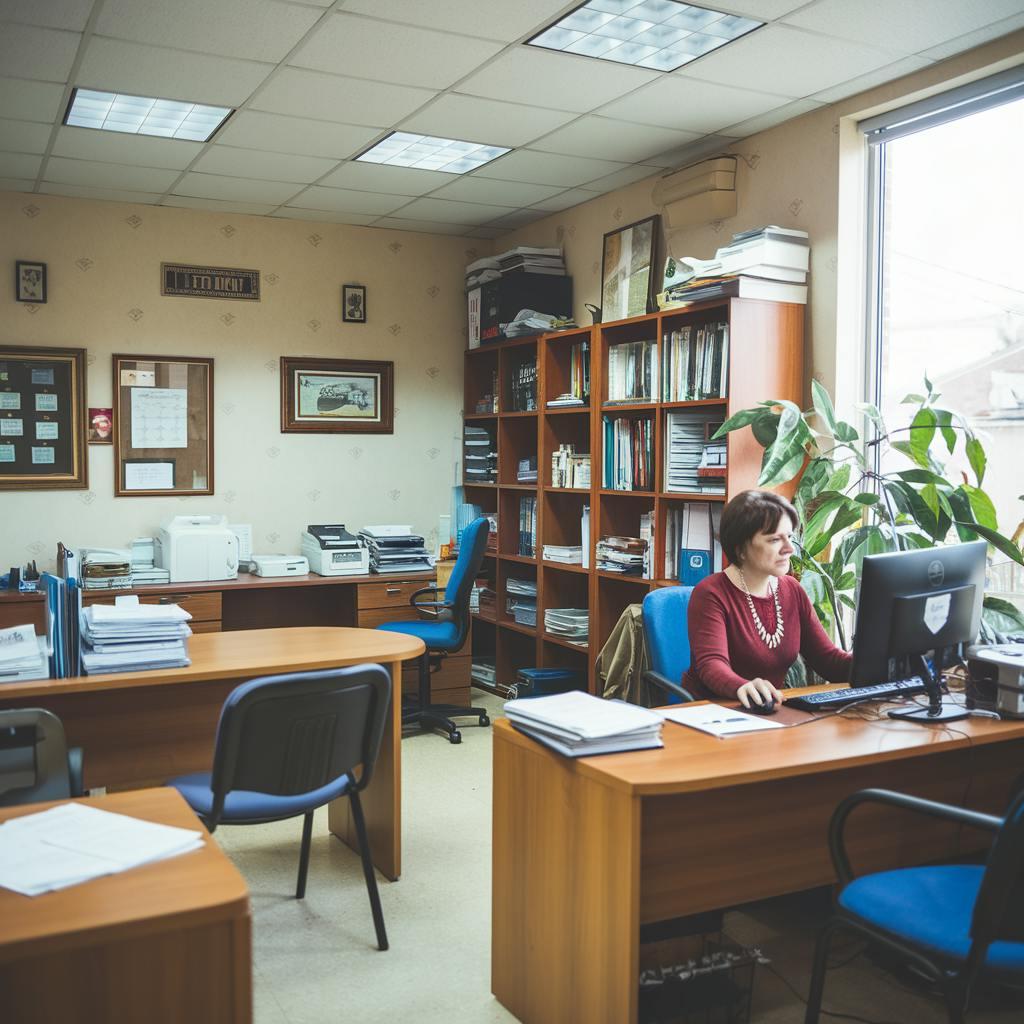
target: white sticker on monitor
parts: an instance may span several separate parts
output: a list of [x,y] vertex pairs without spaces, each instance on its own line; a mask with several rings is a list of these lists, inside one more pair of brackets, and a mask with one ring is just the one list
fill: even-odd
[[931,596],[926,599],[924,614],[924,624],[934,635],[938,634],[948,621],[952,595],[948,593]]

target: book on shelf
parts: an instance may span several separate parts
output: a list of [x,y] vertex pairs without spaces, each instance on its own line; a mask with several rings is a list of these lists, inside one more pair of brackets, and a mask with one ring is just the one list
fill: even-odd
[[497,512],[488,512],[484,514],[489,523],[489,530],[485,550],[488,551],[496,551],[498,546],[498,528],[499,520]]
[[581,514],[581,543],[582,553],[581,566],[584,568],[590,568],[590,505],[584,505]]
[[525,496],[520,498],[519,505],[519,540],[517,552],[521,557],[535,557],[536,551],[537,523],[537,498],[532,496]]
[[655,511],[652,509],[641,514],[639,536],[645,543],[642,576],[647,579],[653,579],[655,524]]
[[647,558],[648,540],[638,537],[608,536],[598,541],[596,552],[597,566],[599,570],[625,575],[642,576]]
[[627,491],[653,489],[653,421],[647,418],[612,418],[607,416],[603,418],[604,434],[604,467],[603,486],[607,489]]
[[717,322],[700,325],[687,325],[664,334],[662,349],[662,401],[677,402],[727,397],[729,334],[728,323]]
[[590,396],[590,347],[588,339],[572,344],[570,351],[570,394],[584,402],[588,401]]
[[681,585],[693,586],[710,573],[721,571],[723,565],[722,550],[719,537],[720,531],[721,504],[710,502],[696,501],[686,503],[679,507],[669,509],[666,518],[664,578],[678,580]]
[[530,456],[523,459],[518,460],[517,469],[517,482],[522,483],[536,483],[538,478],[537,456]]
[[665,491],[725,493],[725,481],[723,477],[713,478],[700,478],[699,471],[706,444],[711,443],[717,446],[717,442],[708,442],[708,436],[716,431],[721,424],[720,412],[702,412],[698,410],[669,411],[666,418],[665,457]]
[[608,379],[607,404],[617,404],[652,402],[657,392],[657,345],[654,339],[610,345],[608,351]]
[[573,444],[560,445],[557,451],[552,452],[551,483],[552,488],[590,488],[591,457],[589,453],[576,453]]
[[[699,486],[702,491],[710,493],[725,493],[728,469],[727,460],[727,443],[725,438],[706,441],[703,447],[697,473]],[[707,433],[713,433],[717,428],[718,424],[707,424]]]
[[583,546],[549,545],[543,545],[543,560],[565,564],[582,565],[583,557]]

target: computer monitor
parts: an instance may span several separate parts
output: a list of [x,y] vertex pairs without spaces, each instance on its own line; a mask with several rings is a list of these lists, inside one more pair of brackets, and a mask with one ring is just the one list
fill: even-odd
[[[928,721],[950,721],[967,716],[961,707],[942,703],[941,670],[947,650],[974,641],[979,631],[984,590],[987,544],[984,540],[940,547],[866,556],[863,561],[856,614],[851,681],[854,686],[864,686],[920,674],[929,696],[929,707],[891,713],[893,717],[919,718]],[[932,654],[932,668],[928,665],[927,655]]]

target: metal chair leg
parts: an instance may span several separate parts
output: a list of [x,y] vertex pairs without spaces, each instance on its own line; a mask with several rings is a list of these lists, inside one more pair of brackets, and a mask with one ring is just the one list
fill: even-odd
[[304,819],[301,845],[299,869],[296,890],[296,899],[303,899],[305,894],[314,812],[310,811],[305,814]]
[[816,946],[806,1012],[805,1017],[805,1024],[818,1024],[820,1015],[830,942],[833,933],[840,924],[834,917],[824,927],[820,933]]
[[358,792],[352,791],[349,795],[360,849],[360,853],[369,897],[379,950],[385,951],[389,948],[380,900],[364,817]]

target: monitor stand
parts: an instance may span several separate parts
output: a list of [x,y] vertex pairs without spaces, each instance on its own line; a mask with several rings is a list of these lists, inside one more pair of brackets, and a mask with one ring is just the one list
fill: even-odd
[[946,648],[937,648],[933,653],[935,669],[934,674],[923,656],[915,656],[912,660],[915,664],[916,672],[924,681],[929,699],[929,707],[916,707],[911,709],[888,711],[888,717],[925,723],[958,721],[969,717],[969,711],[960,705],[950,702],[943,701],[941,685],[941,666],[943,662]]

